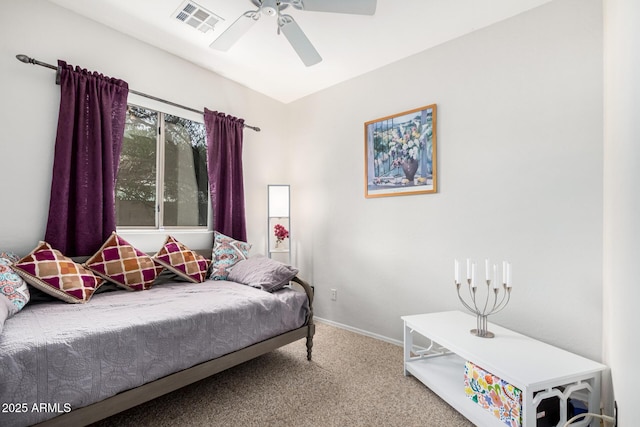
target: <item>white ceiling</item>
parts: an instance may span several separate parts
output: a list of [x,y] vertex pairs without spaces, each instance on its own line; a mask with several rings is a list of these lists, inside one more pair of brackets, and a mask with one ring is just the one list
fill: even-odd
[[223,18],[213,32],[203,33],[175,19],[173,14],[183,4],[182,0],[48,0],[54,3],[157,47],[280,101],[288,103],[310,94],[520,13],[552,0],[378,0],[375,16],[367,16],[301,11],[289,7],[287,11],[297,22],[323,58],[322,62],[311,67],[305,67],[283,35],[277,35],[276,17],[263,16],[227,53],[209,48],[210,43],[238,18],[243,12],[257,9],[250,0],[194,0],[200,5]]

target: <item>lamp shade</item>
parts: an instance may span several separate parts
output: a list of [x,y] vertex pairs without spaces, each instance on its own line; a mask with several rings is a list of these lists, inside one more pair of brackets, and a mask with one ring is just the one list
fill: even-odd
[[268,185],[268,217],[289,217],[290,195],[290,185]]

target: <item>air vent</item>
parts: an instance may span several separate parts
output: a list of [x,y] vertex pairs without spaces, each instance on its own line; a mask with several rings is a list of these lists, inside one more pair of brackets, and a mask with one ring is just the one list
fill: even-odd
[[216,23],[224,20],[224,19],[194,2],[192,1],[186,1],[174,12],[173,16],[178,20],[204,33],[214,30]]

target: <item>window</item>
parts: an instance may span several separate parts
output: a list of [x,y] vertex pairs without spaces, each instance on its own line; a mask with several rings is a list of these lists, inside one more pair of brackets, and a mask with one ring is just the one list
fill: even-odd
[[198,227],[203,228],[208,226],[208,182],[206,164],[206,145],[204,124],[169,114],[129,104],[127,115],[118,175],[116,185],[116,210],[118,227],[153,228],[178,227],[183,228]]

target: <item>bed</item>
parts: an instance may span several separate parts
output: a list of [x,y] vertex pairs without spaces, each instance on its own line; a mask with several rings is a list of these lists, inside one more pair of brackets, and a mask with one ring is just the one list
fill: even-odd
[[311,359],[312,341],[314,333],[311,286],[296,276],[289,285],[272,293],[229,280],[207,280],[201,283],[168,280],[143,292],[119,291],[96,293],[88,304],[68,304],[49,302],[27,305],[22,312],[6,320],[0,339],[0,426],[44,425],[49,426],[86,425],[135,406],[295,341],[306,338],[307,358]]

